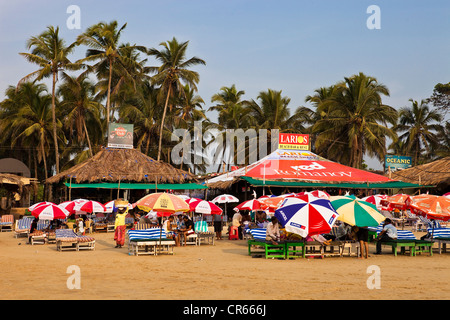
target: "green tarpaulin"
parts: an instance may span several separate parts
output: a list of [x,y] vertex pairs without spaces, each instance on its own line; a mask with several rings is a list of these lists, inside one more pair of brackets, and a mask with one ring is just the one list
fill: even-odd
[[189,189],[187,190],[198,189],[207,189],[207,186],[199,184],[194,183],[178,184],[152,184],[130,183],[87,183],[77,184],[65,182],[65,186],[72,188],[93,188],[116,189],[142,189],[175,190],[182,190]]
[[265,180],[255,179],[250,177],[246,177],[242,176],[240,178],[246,181],[253,186],[291,187],[321,187],[344,188],[369,189],[403,189],[412,188],[431,187],[429,186],[424,186],[416,184],[408,183],[400,181],[396,181],[381,183],[326,183],[320,182],[316,183],[310,182],[301,182],[273,180]]

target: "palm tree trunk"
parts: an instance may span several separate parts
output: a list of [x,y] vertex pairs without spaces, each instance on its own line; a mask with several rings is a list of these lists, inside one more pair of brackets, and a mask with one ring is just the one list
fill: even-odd
[[166,99],[165,104],[163,115],[161,123],[159,141],[158,154],[157,161],[161,160],[160,159],[161,150],[162,144],[162,136],[164,124],[167,108],[171,90],[171,86],[169,86],[167,95]]
[[109,127],[110,113],[110,95],[111,91],[112,73],[112,61],[110,58],[109,63],[109,77],[108,81],[107,98],[107,107],[106,105],[107,111],[106,109],[107,117],[107,131]]
[[90,156],[91,157],[93,156],[91,144],[89,136],[87,129],[85,120],[83,120],[84,129],[85,131],[88,144],[88,145]]
[[53,134],[55,151],[55,155],[56,173],[57,175],[59,172],[59,154],[57,137],[56,122],[56,108],[55,97],[56,77],[56,72],[58,71],[53,71],[52,92],[52,114]]

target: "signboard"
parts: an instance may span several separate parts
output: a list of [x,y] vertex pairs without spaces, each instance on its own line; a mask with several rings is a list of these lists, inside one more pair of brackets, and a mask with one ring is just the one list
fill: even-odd
[[386,155],[385,158],[385,171],[388,171],[389,169],[393,172],[397,170],[401,170],[403,169],[410,168],[411,166],[412,160],[411,162],[411,157],[403,156],[390,155]]
[[110,123],[108,130],[108,147],[119,148],[133,149],[133,124]]
[[279,136],[279,149],[283,149],[304,150],[310,150],[310,142],[309,135],[307,134],[300,134],[284,133],[280,133]]

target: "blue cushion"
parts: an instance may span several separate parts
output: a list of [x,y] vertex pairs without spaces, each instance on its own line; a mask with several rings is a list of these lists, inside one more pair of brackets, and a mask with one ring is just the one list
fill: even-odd
[[250,229],[250,232],[254,239],[257,240],[265,240],[266,238],[266,228],[257,228],[253,229]]
[[152,229],[138,230],[129,230],[128,233],[130,241],[147,240],[157,240],[166,238],[166,233],[164,229],[158,228],[150,228]]

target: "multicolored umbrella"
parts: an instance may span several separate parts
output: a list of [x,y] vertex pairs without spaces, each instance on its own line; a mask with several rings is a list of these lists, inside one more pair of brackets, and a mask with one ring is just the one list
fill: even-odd
[[332,206],[330,201],[326,199],[315,198],[311,201],[307,201],[299,197],[298,198],[288,199],[275,211],[275,215],[282,226],[284,226],[287,232],[290,232],[298,234],[303,237],[325,233],[329,233],[336,220],[339,215]]
[[206,214],[222,214],[222,209],[213,203],[209,201],[204,200],[200,200],[200,201],[190,203],[189,205],[191,210],[197,213]]
[[401,210],[406,210],[408,207],[408,201],[411,201],[410,196],[406,194],[395,194],[397,195],[390,196],[385,199],[382,199],[380,202],[382,206],[400,209]]
[[31,214],[35,217],[40,219],[41,220],[45,220],[64,219],[69,215],[69,211],[53,203],[49,203],[51,204],[45,204],[35,207],[31,212]]
[[256,199],[251,199],[253,200],[248,200],[243,202],[234,208],[236,208],[240,210],[251,210],[249,211],[257,210],[261,210],[261,205],[260,201]]
[[364,227],[377,227],[380,223],[386,219],[377,209],[376,205],[359,199],[354,196],[336,196],[330,198],[331,204],[334,208],[339,214],[338,220],[342,221],[348,224],[353,226]]
[[380,200],[387,199],[388,196],[387,195],[375,194],[377,195],[372,195],[362,198],[361,200],[368,202],[375,205],[378,210],[381,210],[383,207]]
[[450,199],[446,197],[426,194],[422,194],[411,198],[411,202],[409,206],[412,213],[435,219],[447,221],[450,220]]
[[173,194],[165,193],[152,193],[141,198],[140,200],[136,201],[136,205],[141,209],[148,212],[148,211],[152,210],[157,212],[158,216],[168,216],[176,212],[189,212],[190,208],[186,201],[179,197]]

